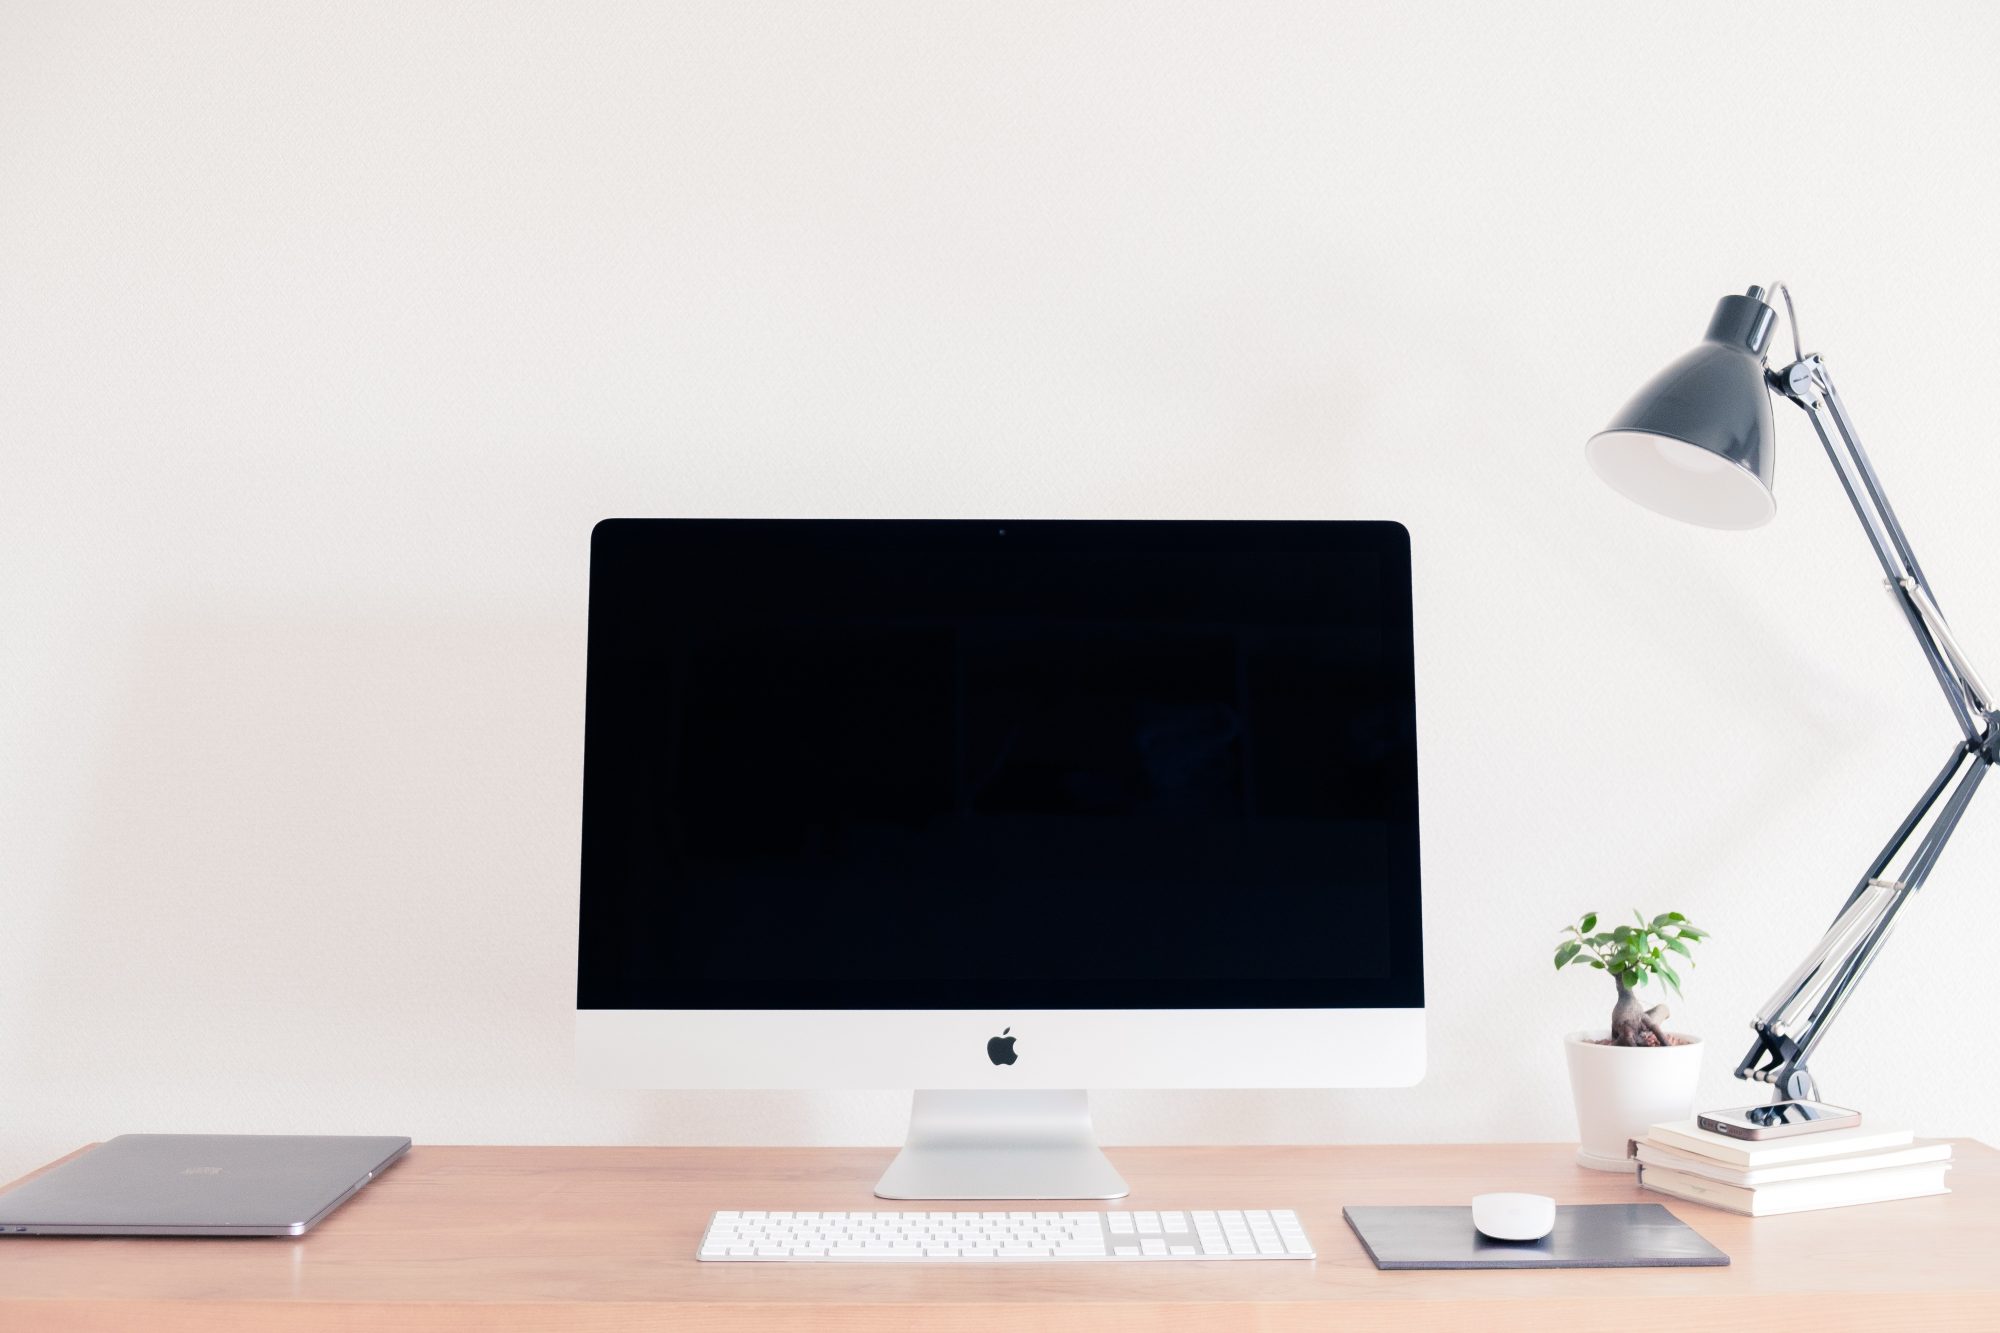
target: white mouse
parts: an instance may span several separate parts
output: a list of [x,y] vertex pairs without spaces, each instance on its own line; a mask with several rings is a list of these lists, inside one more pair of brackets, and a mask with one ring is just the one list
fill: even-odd
[[1553,1229],[1556,1217],[1556,1202],[1548,1196],[1525,1193],[1487,1193],[1472,1199],[1472,1219],[1476,1230],[1489,1238],[1506,1241],[1535,1241],[1547,1236]]

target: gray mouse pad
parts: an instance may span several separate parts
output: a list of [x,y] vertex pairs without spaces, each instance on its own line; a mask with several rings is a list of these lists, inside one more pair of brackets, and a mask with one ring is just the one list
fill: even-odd
[[1553,1232],[1537,1242],[1495,1241],[1475,1231],[1469,1206],[1383,1206],[1345,1207],[1342,1213],[1378,1269],[1444,1269],[1727,1266],[1730,1258],[1658,1204],[1559,1205]]

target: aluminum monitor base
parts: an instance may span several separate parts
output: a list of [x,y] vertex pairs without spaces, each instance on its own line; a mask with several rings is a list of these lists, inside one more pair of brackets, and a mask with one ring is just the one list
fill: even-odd
[[875,1187],[878,1197],[902,1200],[1106,1200],[1126,1197],[1130,1188],[1097,1146],[1085,1091],[916,1091],[907,1142]]

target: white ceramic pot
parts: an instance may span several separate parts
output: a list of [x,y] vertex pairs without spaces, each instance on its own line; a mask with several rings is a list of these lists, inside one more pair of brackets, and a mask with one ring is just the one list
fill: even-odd
[[1692,1118],[1704,1048],[1698,1037],[1684,1044],[1661,1047],[1624,1047],[1596,1044],[1608,1037],[1608,1030],[1570,1033],[1564,1040],[1581,1142],[1577,1157],[1581,1165],[1599,1170],[1631,1172],[1636,1166],[1627,1156],[1628,1141],[1642,1136],[1653,1123]]

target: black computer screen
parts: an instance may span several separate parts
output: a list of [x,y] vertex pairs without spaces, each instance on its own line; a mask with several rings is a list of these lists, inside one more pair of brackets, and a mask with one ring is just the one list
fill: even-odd
[[606,520],[592,545],[578,1002],[585,1009],[1307,1008],[1422,1005],[1410,552],[1397,523]]

